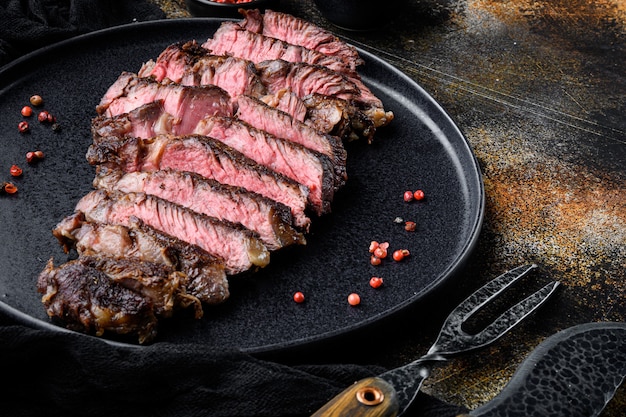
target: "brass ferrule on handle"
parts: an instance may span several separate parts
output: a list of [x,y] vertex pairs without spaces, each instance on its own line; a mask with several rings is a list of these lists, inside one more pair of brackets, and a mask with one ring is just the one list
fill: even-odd
[[371,377],[360,380],[339,394],[317,411],[312,417],[393,417],[397,416],[399,410],[399,406],[395,391],[393,387],[383,379],[376,377]]

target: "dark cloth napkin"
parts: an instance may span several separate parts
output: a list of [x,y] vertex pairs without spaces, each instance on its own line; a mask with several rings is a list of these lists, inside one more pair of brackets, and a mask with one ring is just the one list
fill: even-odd
[[157,6],[149,2],[140,0],[0,0],[0,66],[4,65],[18,57],[46,45],[88,32],[128,23],[165,18],[165,13]]
[[[2,415],[13,416],[115,417],[196,416],[308,416],[341,391],[357,380],[383,372],[381,367],[352,364],[282,364],[257,358],[235,351],[216,351],[204,345],[160,343],[142,347],[130,347],[72,333],[33,329],[18,325],[0,326],[0,368],[4,386],[0,391],[0,408]],[[467,410],[440,401],[421,393],[406,415],[451,417]]]

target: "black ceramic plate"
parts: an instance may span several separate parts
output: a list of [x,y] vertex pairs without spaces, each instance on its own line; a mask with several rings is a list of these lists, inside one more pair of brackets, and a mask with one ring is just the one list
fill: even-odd
[[[360,51],[366,63],[360,71],[364,80],[395,115],[395,121],[377,132],[375,144],[349,143],[348,183],[335,199],[332,214],[315,219],[306,246],[289,248],[273,254],[269,267],[249,277],[231,278],[232,297],[220,307],[207,307],[204,319],[194,320],[184,314],[162,324],[157,340],[176,343],[199,342],[221,348],[237,348],[250,352],[268,352],[295,346],[301,346],[365,327],[422,300],[432,290],[455,275],[474,246],[482,224],[484,193],[479,166],[465,138],[441,107],[415,83],[392,66],[364,51]],[[100,97],[123,70],[137,71],[143,62],[158,55],[167,45],[182,40],[197,39],[202,41],[211,36],[221,21],[212,19],[192,19],[140,23],[89,34],[40,50],[0,70],[0,147],[0,181],[13,180],[19,188],[18,194],[0,196],[0,306],[4,312],[31,326],[59,329],[48,320],[35,286],[37,276],[52,256],[57,264],[68,260],[50,231],[65,216],[71,214],[77,201],[90,190],[94,172],[83,157],[90,142],[90,122]],[[19,134],[20,110],[34,93],[43,96],[46,109],[56,116],[62,129],[58,132],[30,117],[30,133]],[[407,247],[412,255],[400,264],[387,259],[380,267],[370,266],[368,248],[371,240],[389,241],[391,250]],[[424,189],[426,200],[407,204],[402,197],[405,190]],[[31,166],[24,161],[26,152],[40,148],[46,155],[44,160]],[[417,222],[417,230],[409,233],[393,220],[397,217]],[[374,290],[367,284],[372,275],[384,277],[384,287]],[[9,175],[10,165],[18,163],[24,170],[23,177],[12,179]],[[361,294],[361,306],[349,307],[346,296],[353,292]],[[298,290],[306,295],[305,304],[296,304],[291,297]]]

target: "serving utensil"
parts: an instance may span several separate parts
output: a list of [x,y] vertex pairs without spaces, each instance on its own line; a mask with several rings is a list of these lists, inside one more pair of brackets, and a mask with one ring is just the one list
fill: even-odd
[[383,373],[375,377],[362,379],[339,394],[316,412],[313,417],[365,416],[390,417],[401,415],[413,401],[434,364],[446,360],[451,356],[489,345],[497,340],[523,320],[545,302],[554,292],[560,283],[553,281],[523,300],[512,306],[478,333],[471,334],[463,330],[463,325],[480,309],[493,302],[501,293],[537,266],[533,264],[520,266],[503,274],[481,287],[462,302],[451,312],[445,321],[437,339],[426,354],[410,363]]

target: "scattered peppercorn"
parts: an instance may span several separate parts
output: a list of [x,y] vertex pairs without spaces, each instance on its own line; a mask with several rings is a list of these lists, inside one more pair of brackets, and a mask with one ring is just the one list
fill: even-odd
[[403,260],[406,257],[410,255],[410,252],[406,249],[395,250],[392,256],[394,260],[398,262]]
[[293,300],[297,303],[303,303],[305,300],[304,294],[302,292],[298,291],[293,296]]
[[380,265],[382,262],[383,261],[379,258],[373,255],[372,255],[370,259],[370,261],[371,265],[376,266]]
[[42,151],[38,150],[37,151],[33,151],[27,152],[26,157],[27,163],[31,163],[35,162],[44,158],[44,154]]
[[4,182],[2,187],[2,191],[7,194],[15,194],[18,190],[17,186],[9,182]]
[[18,123],[18,130],[20,133],[24,133],[28,131],[29,131],[29,126],[28,122],[24,121],[22,121]]
[[52,117],[48,111],[44,110],[38,114],[38,121],[42,123],[44,123],[49,122],[51,117]]
[[14,177],[17,177],[21,176],[23,172],[21,168],[20,167],[16,165],[12,165],[10,169],[10,175]]
[[387,254],[387,249],[379,245],[374,251],[373,253],[375,257],[382,259],[386,258]]
[[351,293],[348,297],[348,303],[352,306],[356,306],[360,304],[361,300],[359,295],[355,293]]
[[412,221],[406,221],[404,227],[406,231],[410,231],[411,232],[416,230],[416,223]]
[[409,202],[413,200],[413,192],[411,191],[405,191],[403,197],[403,198],[405,202]]
[[372,277],[369,282],[369,283],[372,288],[378,288],[382,286],[383,282],[383,278],[379,277]]
[[32,116],[33,112],[31,107],[29,106],[24,106],[21,110],[21,115],[25,117],[29,117]]
[[41,96],[37,95],[34,95],[30,97],[30,103],[34,106],[40,106],[43,104],[43,100]]
[[57,123],[56,122],[52,124],[52,130],[55,132],[57,132],[61,130],[61,126]]
[[423,200],[425,196],[425,194],[423,190],[419,189],[420,190],[416,190],[413,194],[414,199],[418,201]]

